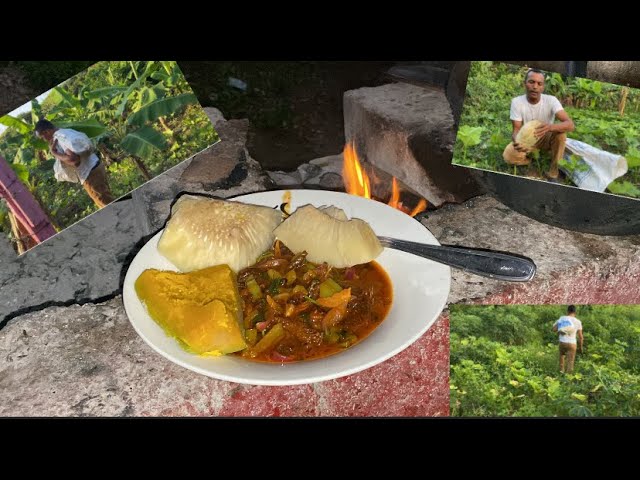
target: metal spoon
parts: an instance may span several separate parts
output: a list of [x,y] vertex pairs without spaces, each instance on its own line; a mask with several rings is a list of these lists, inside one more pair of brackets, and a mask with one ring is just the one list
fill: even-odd
[[410,253],[416,255],[472,273],[482,276],[499,280],[522,282],[529,281],[534,277],[536,270],[536,265],[531,259],[511,254],[460,247],[431,245],[385,237],[377,237],[383,246]]

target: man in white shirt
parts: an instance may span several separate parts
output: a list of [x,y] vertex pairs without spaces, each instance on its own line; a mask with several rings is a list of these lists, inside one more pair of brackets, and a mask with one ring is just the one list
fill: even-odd
[[576,318],[576,306],[570,305],[567,310],[567,315],[559,318],[553,325],[553,331],[559,333],[559,351],[560,355],[559,359],[560,371],[564,373],[570,373],[573,371],[574,363],[577,347],[577,339],[579,342],[579,352],[582,353],[583,349],[583,337],[582,324],[580,320]]
[[[525,75],[524,84],[526,94],[515,98],[511,101],[510,117],[513,128],[512,137],[513,143],[508,145],[503,155],[506,161],[518,165],[527,165],[529,161],[526,157],[527,149],[515,142],[518,133],[524,124],[532,120],[538,120],[544,124],[536,129],[534,135],[538,139],[534,149],[550,151],[552,159],[549,171],[546,175],[548,179],[557,180],[559,175],[558,163],[564,154],[566,138],[566,132],[574,131],[575,127],[573,122],[565,111],[557,98],[551,95],[543,94],[545,86],[545,77],[541,71],[534,69],[529,69]],[[556,119],[560,123],[554,123]]]
[[67,181],[81,184],[97,206],[101,208],[110,203],[114,200],[108,184],[105,165],[99,160],[94,151],[93,145],[86,134],[72,129],[59,129],[51,122],[43,119],[37,122],[35,128],[36,135],[49,143],[51,153],[56,159],[54,166],[54,174],[57,181]]

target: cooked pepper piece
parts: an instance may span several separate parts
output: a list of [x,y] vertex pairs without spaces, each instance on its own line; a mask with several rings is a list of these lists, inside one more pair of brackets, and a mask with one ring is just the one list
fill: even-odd
[[273,348],[284,338],[285,332],[282,324],[279,323],[274,325],[256,345],[249,349],[249,356],[255,357],[261,353]]

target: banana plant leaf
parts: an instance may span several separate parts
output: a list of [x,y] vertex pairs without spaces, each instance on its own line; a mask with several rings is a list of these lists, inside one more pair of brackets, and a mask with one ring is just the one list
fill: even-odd
[[131,154],[139,157],[146,158],[152,154],[154,150],[163,150],[167,147],[167,143],[163,135],[149,126],[145,126],[125,136],[120,144],[122,148]]
[[97,120],[92,118],[93,119],[89,119],[81,121],[74,121],[64,122],[54,121],[56,127],[61,128],[68,128],[80,131],[86,134],[89,138],[93,138],[97,137],[101,135],[107,131],[107,127],[102,124]]
[[0,123],[8,127],[13,128],[21,134],[29,134],[33,130],[32,126],[20,119],[13,117],[9,115],[5,115],[0,118]]
[[141,125],[148,121],[151,122],[161,117],[177,113],[187,105],[197,103],[197,99],[193,93],[186,93],[172,97],[159,99],[149,103],[133,114],[127,119],[127,124],[132,125]]

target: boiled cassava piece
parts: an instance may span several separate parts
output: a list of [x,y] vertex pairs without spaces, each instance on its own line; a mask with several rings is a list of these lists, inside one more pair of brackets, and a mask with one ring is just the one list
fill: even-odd
[[184,195],[173,205],[171,217],[158,243],[158,251],[183,272],[187,272],[211,266],[224,264],[229,265],[235,273],[253,264],[258,256],[271,247],[275,239],[273,231],[282,221],[281,211],[267,207],[189,195]]
[[319,210],[324,213],[335,219],[345,221],[349,220],[347,216],[343,210],[337,207],[333,206],[322,206]]
[[152,269],[145,270],[135,282],[135,289],[138,296],[145,305],[149,314],[163,329],[170,336],[176,338],[187,351],[201,355],[220,355],[242,350],[246,346],[241,328],[242,312],[241,299],[237,289],[234,273],[227,265],[220,265],[188,273],[182,273]]
[[279,226],[275,230],[276,237],[295,253],[306,251],[308,260],[317,263],[326,262],[334,267],[341,268],[366,263],[376,258],[384,250],[369,224],[360,219],[346,220],[346,215],[341,210],[334,207],[328,210],[329,214],[323,212],[312,205],[306,205],[299,208]]

